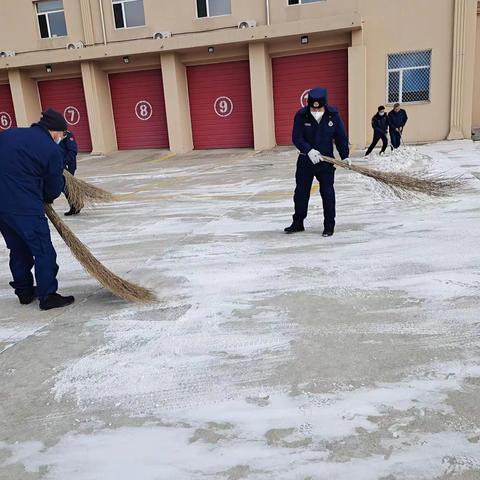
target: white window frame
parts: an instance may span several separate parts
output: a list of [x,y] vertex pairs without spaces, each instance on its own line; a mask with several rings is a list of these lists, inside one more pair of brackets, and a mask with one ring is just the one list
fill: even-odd
[[[138,28],[144,28],[146,25],[146,18],[145,20],[145,25],[131,26],[132,27],[126,26],[127,21],[126,23],[125,3],[130,3],[135,1],[137,0],[112,0],[112,15],[114,27],[115,30],[133,29]],[[125,27],[116,27],[115,20],[114,4],[121,4],[122,8],[122,14]],[[144,17],[145,15],[145,5],[143,1],[144,13]]]
[[[431,49],[426,49],[424,50],[418,50],[403,52],[388,53],[386,57],[386,105],[390,106],[396,103],[405,103],[410,105],[431,103],[431,79],[432,59],[433,57]],[[403,101],[403,72],[410,70],[420,70],[423,69],[429,69],[429,100],[407,101]],[[389,55],[406,55],[421,52],[430,52],[430,65],[410,67],[395,68],[389,69]],[[389,86],[390,72],[399,72],[399,97],[397,102],[390,102],[389,97]]]
[[[210,0],[204,0],[206,1],[206,5],[207,15],[204,17],[199,17],[198,14],[198,0],[195,0],[196,14],[196,19],[218,18],[230,16],[232,15],[232,13],[212,16],[210,14],[210,8],[209,4]],[[230,2],[230,10],[232,10],[231,0],[229,0]]]
[[[44,40],[48,38],[64,38],[68,36],[68,32],[67,30],[67,35],[63,35],[57,36],[59,35],[52,36],[51,32],[49,16],[50,14],[63,12],[65,20],[66,22],[65,11],[65,7],[63,4],[63,0],[62,1],[63,8],[58,10],[54,10],[46,12],[38,12],[38,5],[42,2],[40,1],[35,2],[35,8],[37,16],[37,24],[40,37],[40,39]],[[45,38],[41,36],[40,24],[38,18],[38,17],[42,15],[46,15],[46,19],[48,34],[49,36]]]

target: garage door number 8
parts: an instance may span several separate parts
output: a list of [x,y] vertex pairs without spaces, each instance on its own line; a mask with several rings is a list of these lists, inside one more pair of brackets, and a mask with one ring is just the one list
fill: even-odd
[[141,100],[136,104],[135,109],[135,113],[138,119],[145,121],[149,120],[152,116],[153,112],[153,108],[151,104],[147,101],[145,100]]

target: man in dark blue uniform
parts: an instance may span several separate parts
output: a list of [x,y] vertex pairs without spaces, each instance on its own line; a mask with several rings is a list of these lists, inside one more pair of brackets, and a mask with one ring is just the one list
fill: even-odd
[[331,164],[321,160],[321,155],[333,157],[333,142],[336,146],[342,159],[350,165],[349,154],[349,144],[345,128],[336,108],[327,104],[327,91],[323,88],[315,88],[308,93],[308,106],[301,109],[295,114],[292,137],[293,143],[301,151],[297,161],[296,174],[296,187],[294,195],[295,212],[293,216],[293,223],[284,230],[288,234],[304,231],[303,221],[307,217],[308,205],[312,183],[315,176],[319,182],[324,214],[324,226],[323,237],[333,236],[335,224],[335,198],[334,183],[335,167]]
[[[74,136],[70,131],[66,131],[65,137],[60,144],[64,157],[64,168],[72,175],[74,175],[77,168],[77,162],[78,146]],[[79,214],[81,210],[76,208],[72,206],[69,200],[68,194],[65,192],[66,197],[68,202],[69,202],[70,210],[65,213],[65,216],[69,216]]]
[[389,126],[389,130],[391,141],[392,149],[396,149],[400,147],[401,139],[402,133],[403,135],[403,130],[407,122],[408,117],[405,110],[401,108],[400,103],[395,103],[393,110],[389,112],[388,117]]
[[386,114],[384,106],[379,106],[376,114],[372,118],[371,124],[374,131],[373,139],[371,144],[368,148],[365,155],[368,156],[373,150],[376,146],[379,140],[382,140],[383,145],[381,149],[380,154],[384,153],[388,145],[387,133],[388,131],[388,117]]
[[[63,115],[50,109],[43,113],[40,121],[29,128],[10,129],[0,135],[0,231],[10,252],[10,269],[14,280],[10,282],[21,304],[29,304],[38,296],[42,311],[65,306],[74,302],[74,296],[65,297],[56,293],[58,286],[56,278],[58,271],[55,251],[51,241],[49,226],[45,215],[44,202],[52,203],[64,190],[63,157],[58,145],[62,140],[67,127]],[[36,289],[31,271],[35,266]]]

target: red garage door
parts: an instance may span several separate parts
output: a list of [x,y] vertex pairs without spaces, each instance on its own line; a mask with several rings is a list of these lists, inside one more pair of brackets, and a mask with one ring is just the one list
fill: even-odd
[[332,105],[337,107],[347,129],[348,129],[348,63],[347,50],[338,50],[333,51],[277,58],[272,59],[276,140],[278,145],[290,145],[294,114],[302,107],[306,105],[306,100],[309,90],[317,86],[326,88],[328,92],[328,102]]
[[42,110],[52,108],[64,114],[68,127],[74,134],[80,151],[85,152],[90,152],[92,147],[88,117],[82,80],[81,78],[72,78],[74,79],[51,80],[38,82],[39,92],[42,106]]
[[118,144],[118,149],[168,148],[169,144],[163,86],[161,70],[152,70],[110,74],[109,78]]
[[195,149],[253,147],[253,130],[249,62],[243,61],[217,64],[193,66],[187,68],[192,127],[194,145]]
[[0,85],[0,132],[16,126],[16,122],[14,110],[13,102],[9,85],[5,84],[6,85]]

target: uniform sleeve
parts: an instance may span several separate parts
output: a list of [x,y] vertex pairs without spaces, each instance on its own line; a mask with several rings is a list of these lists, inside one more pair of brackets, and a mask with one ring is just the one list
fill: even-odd
[[340,155],[342,160],[343,160],[349,157],[349,143],[345,128],[340,116],[337,116],[336,123],[336,128],[334,140],[335,140],[335,145]]
[[65,181],[63,175],[63,169],[64,167],[61,149],[57,147],[51,154],[49,158],[46,171],[43,177],[43,191],[44,199],[47,203],[51,203],[57,198],[58,198],[64,189]]
[[77,160],[78,146],[73,136],[70,133],[67,138],[63,140],[61,145],[62,147],[62,151],[64,154],[64,164],[66,169],[73,175],[77,168]]
[[303,133],[304,131],[303,125],[304,121],[302,115],[296,114],[294,120],[293,130],[292,135],[292,140],[293,144],[297,147],[300,152],[306,154],[313,148],[306,140]]

